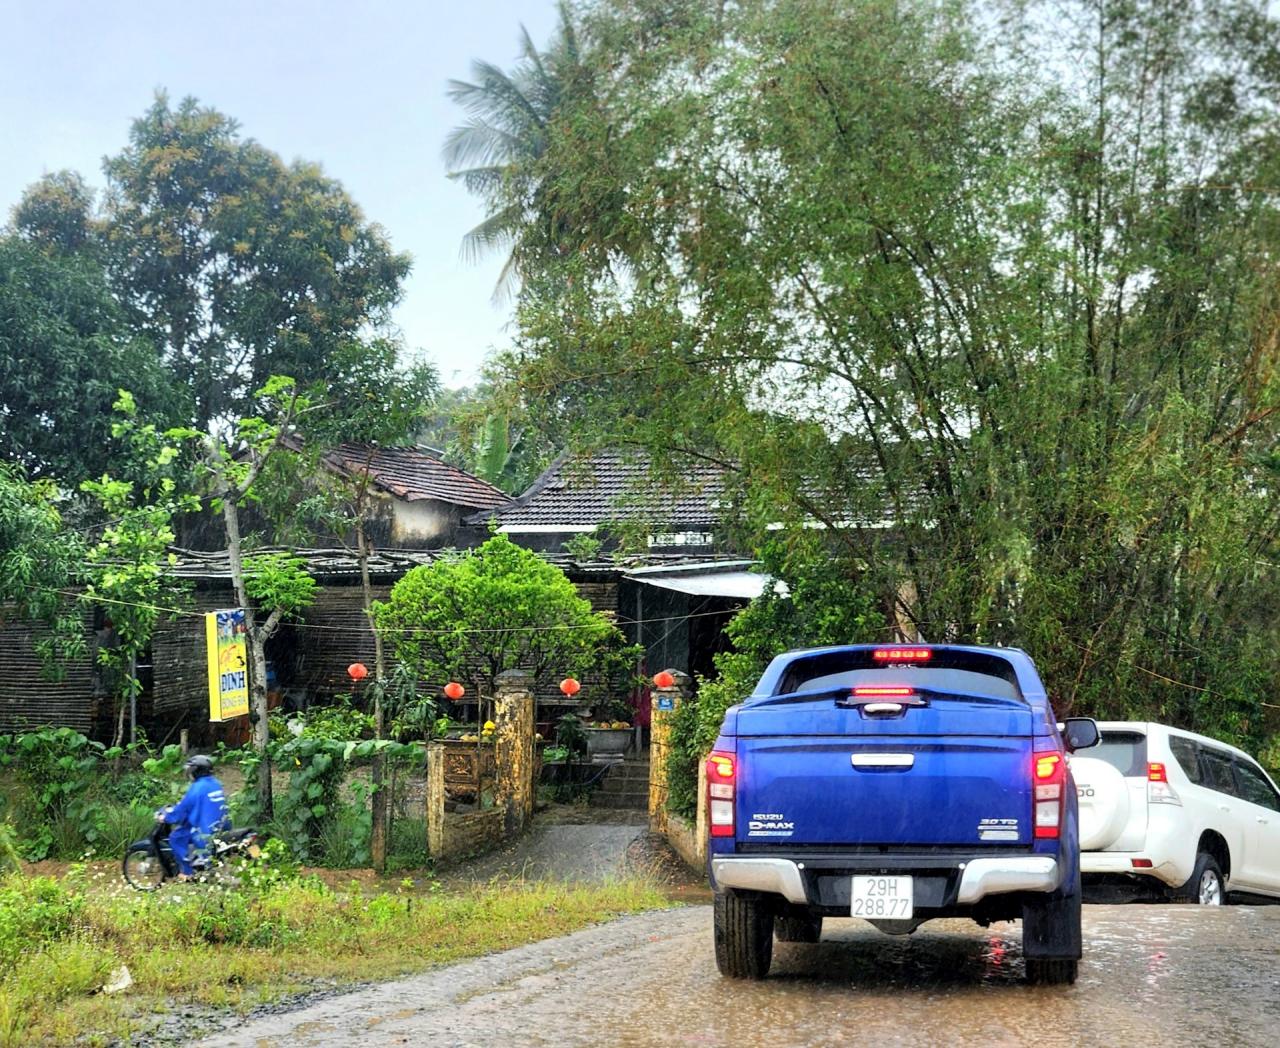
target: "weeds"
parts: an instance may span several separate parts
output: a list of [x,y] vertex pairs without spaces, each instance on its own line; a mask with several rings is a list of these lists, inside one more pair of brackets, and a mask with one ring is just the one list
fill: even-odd
[[[422,893],[407,880],[391,890],[366,895],[358,883],[338,892],[313,878],[300,878],[286,865],[234,892],[199,886],[166,889],[154,895],[109,894],[94,890],[81,874],[59,881],[10,875],[0,879],[0,1044],[67,1043],[107,1029],[121,1041],[160,1022],[160,1012],[181,1003],[246,1009],[316,978],[344,981],[384,978],[561,934],[619,914],[667,905],[658,890],[644,882],[626,881],[586,886],[508,882],[453,895],[432,884]],[[112,970],[127,964],[134,987],[119,998],[96,993]]]

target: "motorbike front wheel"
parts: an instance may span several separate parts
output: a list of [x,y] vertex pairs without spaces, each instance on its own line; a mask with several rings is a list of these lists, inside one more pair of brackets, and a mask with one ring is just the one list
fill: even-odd
[[133,846],[125,854],[122,865],[123,877],[130,886],[141,891],[154,891],[166,880],[166,871],[160,858],[151,846]]

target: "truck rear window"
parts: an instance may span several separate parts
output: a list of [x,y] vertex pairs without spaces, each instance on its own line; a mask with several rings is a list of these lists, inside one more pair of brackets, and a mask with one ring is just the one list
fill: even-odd
[[938,651],[928,663],[905,665],[875,665],[867,651],[831,653],[796,660],[786,671],[776,694],[880,684],[909,684],[919,688],[1024,701],[1012,667],[1005,659],[983,653]]
[[1144,734],[1136,732],[1105,731],[1101,732],[1101,740],[1097,747],[1081,755],[1102,760],[1109,764],[1126,777],[1139,777],[1146,778],[1148,774],[1147,759],[1147,740]]

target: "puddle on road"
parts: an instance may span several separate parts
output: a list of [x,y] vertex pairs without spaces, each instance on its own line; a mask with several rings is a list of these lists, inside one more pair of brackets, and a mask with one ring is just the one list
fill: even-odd
[[1209,912],[1192,907],[1086,910],[1085,953],[1080,979],[1074,987],[1032,987],[1026,984],[1019,925],[1003,923],[984,930],[962,921],[931,922],[909,937],[890,939],[853,920],[827,921],[821,944],[776,944],[770,979],[758,984],[708,978],[704,998],[689,1002],[730,1020],[730,1031],[697,1022],[663,1042],[628,1033],[614,1041],[620,1045],[682,1043],[729,1046],[747,1031],[771,1030],[769,1038],[752,1042],[779,1046],[838,1043],[855,1040],[881,1044],[1016,1045],[1119,1044],[1138,1039],[1168,1044],[1275,1045],[1280,1012],[1280,963],[1272,946],[1280,921],[1273,919],[1260,928],[1256,914],[1242,910]]

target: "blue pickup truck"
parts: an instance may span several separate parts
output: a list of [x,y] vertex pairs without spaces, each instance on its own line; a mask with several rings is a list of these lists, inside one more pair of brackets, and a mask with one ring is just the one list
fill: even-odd
[[1078,717],[1059,726],[1031,658],[1017,649],[947,645],[857,645],[789,652],[773,659],[750,698],[728,710],[706,769],[716,960],[723,975],[761,979],[769,972],[775,932],[781,941],[817,942],[824,916],[863,917],[885,932],[904,935],[934,917],[969,916],[980,924],[1020,918],[1028,979],[1040,983],[1074,983],[1081,954],[1081,897],[1076,793],[1070,777],[1067,753],[1098,743],[1095,722]]

